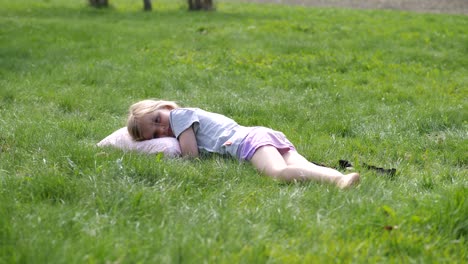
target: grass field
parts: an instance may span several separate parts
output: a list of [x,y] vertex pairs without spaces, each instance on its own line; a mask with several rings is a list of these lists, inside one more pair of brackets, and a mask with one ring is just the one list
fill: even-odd
[[[95,10],[86,6],[86,1],[34,0],[14,1],[0,0],[0,263],[462,263],[468,261],[468,179],[467,175],[468,155],[468,16],[401,12],[294,7],[215,1],[218,10],[211,12],[188,12],[184,1],[155,0],[152,13],[141,12],[142,1],[112,0],[113,7],[108,10]],[[163,159],[111,149],[99,149],[94,144],[125,124],[126,111],[131,103],[146,98],[162,98],[224,114],[244,125],[265,125],[284,132],[304,156],[318,163],[336,167],[340,158],[350,160],[362,176],[361,185],[343,192],[332,186],[317,183],[285,184],[258,175],[250,165],[215,156],[195,161]],[[398,169],[393,179],[367,169],[364,164]]]

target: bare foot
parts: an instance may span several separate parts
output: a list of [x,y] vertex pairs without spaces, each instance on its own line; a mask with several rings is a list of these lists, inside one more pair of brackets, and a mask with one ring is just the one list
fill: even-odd
[[361,176],[357,173],[351,173],[341,177],[341,179],[337,182],[337,186],[342,189],[347,188],[358,183],[359,183],[360,177]]

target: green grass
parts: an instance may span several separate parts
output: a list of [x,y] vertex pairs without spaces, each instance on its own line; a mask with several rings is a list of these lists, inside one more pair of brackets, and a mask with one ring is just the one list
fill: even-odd
[[[467,201],[468,127],[468,16],[420,13],[313,8],[250,4],[218,1],[216,12],[186,12],[185,1],[154,1],[154,12],[144,14],[141,1],[113,0],[110,10],[94,10],[86,6],[86,1],[33,0],[15,1],[0,0],[0,263],[351,263],[461,263],[467,261],[468,205]],[[284,132],[302,154],[315,162],[336,166],[339,159],[349,159],[362,174],[362,183],[356,188],[342,192],[333,186],[314,183],[284,184],[259,176],[250,165],[215,156],[196,161],[170,160],[94,147],[97,142],[125,124],[126,111],[131,103],[144,98],[163,98],[225,114],[245,125],[265,125]],[[364,163],[398,170],[396,177],[391,179],[366,169]]]

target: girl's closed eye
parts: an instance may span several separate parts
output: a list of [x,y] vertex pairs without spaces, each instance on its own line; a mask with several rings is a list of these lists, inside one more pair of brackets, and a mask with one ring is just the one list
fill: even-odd
[[156,124],[160,124],[160,120],[161,122],[160,118],[160,117],[161,116],[157,115],[154,120],[155,125]]

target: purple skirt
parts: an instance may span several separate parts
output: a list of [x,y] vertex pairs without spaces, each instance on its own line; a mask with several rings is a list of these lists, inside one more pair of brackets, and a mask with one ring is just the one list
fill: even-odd
[[292,143],[287,139],[283,133],[268,128],[262,127],[256,127],[250,132],[242,142],[239,147],[238,156],[239,160],[250,161],[258,148],[269,145],[275,147],[279,152],[282,155],[290,151],[294,151],[296,150]]

